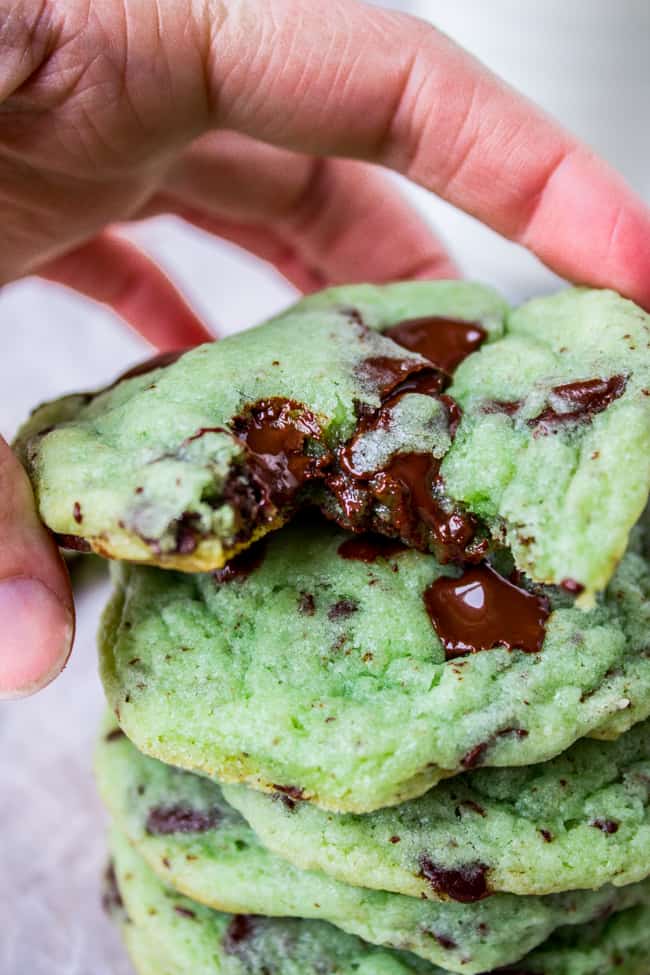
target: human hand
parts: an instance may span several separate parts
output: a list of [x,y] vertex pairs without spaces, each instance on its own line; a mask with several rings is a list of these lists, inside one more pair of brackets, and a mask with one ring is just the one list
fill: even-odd
[[[159,270],[110,226],[168,212],[235,242],[274,264],[298,288],[308,291],[331,283],[455,275],[454,264],[428,229],[371,163],[395,169],[525,246],[566,278],[617,289],[647,307],[650,303],[650,216],[644,205],[602,161],[434,29],[412,18],[343,0],[322,5],[303,0],[156,0],[0,0],[0,177],[5,245],[0,256],[0,283],[36,272],[108,304],[162,350],[203,342],[210,337]],[[73,606],[67,576],[52,539],[39,521],[26,477],[5,443],[0,440],[1,527],[0,576],[0,696],[17,696],[43,686],[65,665],[73,639]]]

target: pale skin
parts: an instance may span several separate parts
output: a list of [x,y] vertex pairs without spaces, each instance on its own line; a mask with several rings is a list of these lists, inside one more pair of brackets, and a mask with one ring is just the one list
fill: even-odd
[[[34,273],[62,283],[111,307],[154,345],[164,350],[195,344],[211,337],[159,269],[114,230],[114,225],[171,212],[268,260],[302,292],[346,281],[454,276],[455,265],[431,232],[374,164],[398,171],[536,253],[544,263],[570,280],[614,288],[650,308],[650,212],[617,175],[569,134],[434,29],[412,18],[343,0],[103,0],[0,0],[0,192],[4,240],[0,253],[0,284]],[[62,670],[72,647],[74,612],[68,577],[54,543],[39,520],[27,478],[6,444],[0,440],[0,697],[16,697],[40,689]]]

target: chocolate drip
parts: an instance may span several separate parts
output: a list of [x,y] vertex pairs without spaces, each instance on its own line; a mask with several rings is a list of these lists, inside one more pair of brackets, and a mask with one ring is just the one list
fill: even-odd
[[435,316],[427,316],[402,321],[386,330],[384,334],[401,346],[411,351],[419,353],[447,373],[452,373],[463,360],[478,348],[485,340],[487,334],[483,327],[475,322],[468,322],[457,319]]
[[547,600],[522,589],[498,574],[486,564],[467,569],[460,578],[441,577],[424,591],[424,602],[431,621],[443,644],[448,660],[500,646],[532,653],[541,651],[545,636],[545,626],[550,610]]

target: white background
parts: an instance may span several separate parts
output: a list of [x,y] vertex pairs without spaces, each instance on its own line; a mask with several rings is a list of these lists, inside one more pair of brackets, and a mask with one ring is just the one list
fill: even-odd
[[[91,770],[92,741],[103,703],[95,671],[94,630],[107,587],[100,568],[77,581],[79,615],[76,651],[66,673],[50,688],[31,700],[0,705],[0,975],[129,975],[130,970],[115,936],[99,910],[99,877],[103,861],[103,816],[94,792]],[[545,0],[541,3],[523,3],[519,0],[415,0],[401,5],[431,19],[525,92],[544,105],[615,163],[644,195],[650,196],[649,54],[650,4],[645,0]],[[8,437],[35,402],[72,389],[97,387],[147,353],[143,343],[120,326],[109,313],[59,289],[28,280],[0,291],[0,431]],[[277,310],[290,300],[293,292],[269,270],[229,246],[220,245],[167,219],[138,229],[138,238],[165,266],[208,322],[223,332],[239,329]],[[515,300],[555,286],[556,280],[529,256],[423,192],[406,189],[437,226],[468,275],[495,284]]]

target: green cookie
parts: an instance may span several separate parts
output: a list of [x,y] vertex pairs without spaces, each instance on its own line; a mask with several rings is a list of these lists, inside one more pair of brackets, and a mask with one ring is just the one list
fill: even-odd
[[609,887],[596,892],[524,898],[503,894],[478,900],[486,895],[485,873],[474,864],[473,874],[456,872],[455,893],[471,903],[437,902],[359,887],[333,880],[324,874],[302,871],[266,850],[243,818],[227,804],[219,787],[211,781],[167,766],[141,755],[111,720],[105,725],[97,754],[97,768],[100,790],[116,824],[165,883],[200,902],[231,913],[322,919],[373,944],[405,949],[455,972],[477,973],[515,961],[547,939],[556,928],[567,923],[580,924],[641,903],[650,903],[650,882],[620,889]]
[[[240,781],[267,791],[283,791],[338,811],[366,812],[419,795],[441,779],[481,765],[520,766],[551,759],[584,735],[614,737],[650,714],[650,569],[641,554],[640,529],[609,587],[592,611],[577,610],[567,595],[549,593],[556,607],[546,622],[543,648],[531,653],[494,646],[518,617],[508,613],[510,602],[487,588],[479,619],[496,621],[498,634],[485,650],[460,657],[461,648],[444,649],[422,599],[443,588],[443,614],[450,604],[451,569],[442,569],[434,557],[411,550],[362,552],[363,558],[350,558],[350,537],[328,525],[295,523],[274,534],[245,566],[232,566],[227,574],[191,576],[125,565],[116,574],[117,588],[106,611],[100,635],[101,669],[107,697],[124,730],[142,751],[169,763],[205,773],[226,782]],[[515,608],[522,599],[539,609],[538,597],[516,590]],[[473,625],[473,639],[482,636],[482,627]]]
[[311,804],[285,800],[237,785],[223,786],[224,798],[244,815],[265,846],[303,869],[320,870],[345,882],[416,896],[437,896],[421,865],[433,861],[440,876],[461,877],[468,864],[484,863],[489,889],[526,895],[636,883],[650,874],[650,723],[645,721],[613,742],[581,741],[553,761],[524,768],[476,770],[440,784],[420,798],[366,815],[328,813]]
[[[116,831],[111,838],[117,882],[124,907],[116,911],[139,975],[415,975],[445,975],[445,971],[405,952],[377,949],[323,922],[227,915],[207,908],[165,887],[129,845]],[[598,922],[560,931],[513,970],[502,971],[500,975],[612,975],[646,975],[650,940],[650,909],[640,906]]]
[[[614,293],[575,289],[527,304],[506,318],[504,303],[488,289],[455,281],[337,288],[306,299],[263,326],[190,352],[168,367],[126,379],[99,395],[71,397],[39,409],[20,434],[18,447],[34,483],[42,516],[54,531],[83,541],[104,555],[194,571],[218,567],[250,541],[285,522],[297,505],[313,500],[348,528],[378,531],[451,561],[478,559],[487,545],[486,533],[512,549],[518,567],[538,581],[566,585],[588,602],[604,587],[626,547],[629,531],[643,510],[650,488],[650,317]],[[433,362],[454,374],[452,384],[442,398],[443,374],[425,367]],[[405,351],[376,329],[427,354],[430,360]],[[470,328],[439,316],[475,322]]]

